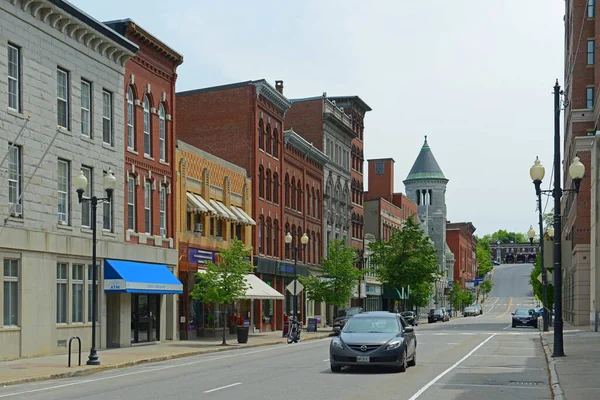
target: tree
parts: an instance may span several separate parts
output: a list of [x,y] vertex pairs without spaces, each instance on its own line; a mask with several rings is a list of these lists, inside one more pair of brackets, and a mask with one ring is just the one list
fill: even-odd
[[409,286],[420,291],[419,297],[429,292],[423,289],[423,285],[432,285],[438,277],[437,251],[430,240],[419,227],[412,217],[409,217],[401,230],[393,232],[388,242],[378,240],[369,244],[372,263],[376,267],[375,271],[379,280],[388,284],[394,288]]
[[409,302],[417,307],[425,307],[429,303],[429,299],[434,295],[434,287],[431,283],[427,282],[423,282],[414,286],[410,286]]
[[491,261],[489,244],[487,248],[485,244],[481,240],[477,242],[476,249],[476,255],[478,266],[478,277],[484,277],[493,269],[493,265]]
[[[233,237],[230,247],[219,252],[221,261],[217,264],[207,261],[207,269],[205,273],[196,273],[196,283],[192,292],[192,298],[196,300],[201,300],[206,303],[213,303],[227,305],[232,304],[243,297],[248,287],[245,278],[248,273],[252,272],[253,267],[249,259],[251,253],[241,241]],[[222,344],[226,346],[226,332],[228,315],[226,313],[223,332],[223,340]]]
[[319,271],[319,275],[312,274],[308,277],[299,277],[300,281],[304,285],[307,296],[310,300],[317,302],[323,302],[337,307],[341,307],[345,306],[352,295],[354,288],[358,285],[361,272],[354,265],[356,261],[356,250],[345,245],[344,241],[340,240],[331,240],[328,245],[327,257],[322,260],[322,265]]
[[486,279],[479,284],[479,290],[483,295],[484,300],[486,295],[487,296],[491,291],[493,287],[493,283],[489,280]]
[[466,290],[461,286],[459,281],[456,281],[453,285],[450,292],[449,300],[452,305],[454,310],[462,310],[466,306],[473,304],[475,302],[475,298],[474,294],[470,291]]
[[[534,267],[531,273],[530,280],[535,296],[541,301],[543,300],[542,289],[542,283],[538,279],[541,273],[542,262],[540,253],[538,253],[535,262]],[[547,308],[552,309],[554,302],[554,288],[552,283],[548,282],[547,287]]]

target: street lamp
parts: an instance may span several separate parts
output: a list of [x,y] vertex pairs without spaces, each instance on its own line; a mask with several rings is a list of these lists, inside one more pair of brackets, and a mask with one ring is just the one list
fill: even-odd
[[554,227],[552,226],[551,225],[547,231],[549,237],[553,240],[554,238]]
[[92,341],[90,353],[86,365],[100,365],[100,361],[97,354],[96,347],[96,331],[97,309],[98,300],[97,297],[97,271],[96,248],[96,234],[97,230],[96,221],[96,212],[98,203],[111,202],[113,192],[116,186],[116,179],[110,168],[103,178],[103,184],[106,194],[106,198],[100,198],[93,196],[90,198],[83,198],[84,192],[88,186],[88,180],[81,169],[78,174],[74,179],[74,183],[78,196],[79,203],[91,203],[91,209],[92,245],[92,311]]
[[535,232],[531,224],[530,227],[527,233],[530,243],[530,245],[533,245],[533,241],[535,236]]
[[291,234],[292,233],[288,232],[285,237],[286,246],[288,246],[294,254],[294,295],[293,310],[293,314],[294,318],[297,318],[297,289],[296,291],[297,285],[297,269],[298,253],[304,249],[309,241],[309,239],[306,233],[303,234],[301,238],[302,247],[292,247],[291,244],[293,239]]

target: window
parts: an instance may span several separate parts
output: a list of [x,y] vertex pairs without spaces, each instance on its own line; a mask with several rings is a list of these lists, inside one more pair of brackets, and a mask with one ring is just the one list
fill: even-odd
[[587,65],[593,65],[594,63],[595,41],[593,40],[588,40],[587,43]]
[[165,186],[161,186],[159,195],[160,205],[160,234],[166,237],[167,233],[167,195]]
[[271,255],[271,240],[270,242],[271,234],[271,219],[267,218],[266,222],[265,231],[265,237],[266,251],[266,255]]
[[[91,201],[81,202],[82,220],[81,225],[85,227],[92,227],[91,216]],[[93,177],[92,168],[84,166],[82,166],[81,170],[83,174],[87,179],[88,184],[84,191],[83,195],[83,199],[89,199],[92,192],[90,188],[93,188]]]
[[135,121],[134,114],[134,99],[132,87],[128,87],[127,92],[127,147],[130,149],[135,150],[135,142],[134,125]]
[[272,195],[271,186],[271,173],[269,169],[267,169],[265,178],[266,188],[266,194],[265,196],[267,201],[271,201],[271,193]]
[[264,134],[263,121],[264,120],[260,119],[259,124],[258,133],[259,149],[264,149]]
[[144,128],[144,154],[150,157],[151,153],[151,132],[150,109],[149,99],[146,95],[143,102]]
[[63,224],[69,224],[70,198],[70,165],[69,161],[59,159],[58,162],[58,221]]
[[302,185],[300,181],[298,181],[297,192],[297,210],[300,212],[304,211],[303,210],[303,206],[302,189]]
[[128,217],[127,224],[127,229],[130,230],[135,231],[135,203],[136,199],[135,190],[135,178],[130,176],[129,175],[127,182],[127,213]]
[[593,87],[589,87],[587,88],[586,89],[586,108],[591,109],[594,107],[594,89]]
[[595,0],[588,0],[587,5],[587,17],[589,18],[593,18],[595,15]]
[[267,153],[271,153],[272,148],[271,147],[271,129],[269,124],[267,124],[266,131],[264,135],[265,139],[265,149]]
[[61,69],[57,69],[57,124],[62,127],[68,129],[70,128],[69,123],[69,73],[66,71]]
[[260,198],[264,198],[264,168],[261,166],[259,166],[259,174],[258,178],[259,182],[258,181],[259,189],[259,196]]
[[80,104],[81,112],[81,134],[87,137],[91,138],[91,125],[92,127],[91,118],[92,99],[91,94],[91,83],[83,80],[81,82],[81,106]]
[[152,183],[146,180],[144,191],[144,199],[145,221],[145,229],[146,233],[151,234],[152,231],[151,226],[151,202],[152,192],[151,194],[152,187]]
[[279,204],[278,193],[278,175],[277,173],[273,173],[273,193],[272,195],[273,203],[278,204]]
[[223,236],[223,220],[219,219],[215,219],[215,233],[216,237],[222,238]]
[[292,177],[291,182],[291,188],[290,186],[291,192],[290,196],[291,198],[291,209],[295,210],[296,208],[296,196],[295,183],[295,179],[296,178]]
[[262,239],[263,235],[263,222],[262,215],[259,219],[257,227],[258,241],[258,252],[259,254],[263,254],[263,243]]
[[276,127],[273,132],[273,149],[272,153],[273,157],[277,158],[278,156],[278,151],[279,141],[278,134],[278,130]]
[[57,308],[56,323],[67,323],[67,306],[68,302],[67,298],[68,272],[68,263],[57,263],[57,276],[56,274],[57,281]]
[[238,224],[236,225],[235,226],[235,236],[238,240],[242,240],[242,226]]
[[278,257],[278,221],[276,218],[273,222],[273,235],[272,233],[273,239],[273,255],[274,257]]
[[4,259],[3,286],[3,326],[18,326],[19,308],[19,259]]
[[289,175],[286,173],[284,184],[284,202],[286,207],[290,207],[290,190]]
[[9,108],[20,112],[20,102],[21,82],[20,77],[21,73],[21,69],[20,48],[8,43],[8,104]]
[[12,216],[22,216],[22,176],[21,151],[21,147],[9,143],[8,172],[8,184],[9,182],[8,193],[10,210],[9,211]]
[[84,281],[84,269],[85,265],[81,264],[74,264],[71,271],[72,273],[71,287],[72,289],[71,293],[72,301],[72,322],[76,323],[80,323],[84,322],[84,318],[83,314],[84,310]]
[[112,146],[113,145],[112,124],[112,93],[111,93],[103,89],[103,115],[102,120],[103,138],[103,142]]
[[113,217],[112,196],[111,199],[108,199],[103,202],[103,230],[109,231],[112,232],[113,228]]
[[166,161],[166,129],[165,112],[164,108],[162,104],[160,104],[159,109],[159,155],[161,161]]

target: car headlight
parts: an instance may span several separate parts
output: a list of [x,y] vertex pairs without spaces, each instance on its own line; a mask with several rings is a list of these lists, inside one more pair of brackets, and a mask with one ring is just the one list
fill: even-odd
[[334,338],[331,343],[332,347],[342,350],[344,348],[343,344],[339,338]]
[[395,340],[390,342],[389,342],[386,348],[386,350],[393,350],[398,348],[402,345],[402,341],[400,340]]

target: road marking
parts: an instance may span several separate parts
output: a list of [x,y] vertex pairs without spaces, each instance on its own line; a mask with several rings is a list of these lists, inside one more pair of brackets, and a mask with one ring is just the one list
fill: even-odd
[[477,384],[443,383],[439,383],[435,386],[442,386],[465,387],[474,387],[495,388],[499,388],[522,389],[546,389],[545,385],[536,386],[530,385],[532,386],[527,386],[505,385],[481,384]]
[[512,324],[509,325],[502,329],[505,330],[512,327]]
[[447,374],[457,367],[479,349],[497,335],[493,334],[486,339],[477,346],[466,355],[450,367],[436,377],[424,386],[416,393],[411,397],[410,396],[409,400],[415,400],[429,388],[442,378]]
[[323,361],[323,362],[327,362],[331,360],[329,358],[324,360]]
[[499,369],[520,370],[534,370],[547,371],[547,369],[545,368],[534,368],[524,367],[518,366],[520,367],[500,366],[482,366],[476,365],[478,366],[471,366],[457,367],[457,369],[478,369],[476,370],[485,369]]
[[241,384],[241,382],[237,382],[229,385],[224,386],[209,390],[203,392],[205,393],[209,393],[224,389],[236,386]]
[[448,345],[457,345],[460,343],[445,343]]
[[487,354],[473,355],[473,357],[492,357],[511,358],[536,358],[539,356],[531,355],[501,355],[496,353],[494,354]]
[[497,319],[502,317],[507,314],[510,310],[512,305],[513,298],[511,297],[509,301],[509,303],[506,311],[495,318]]

